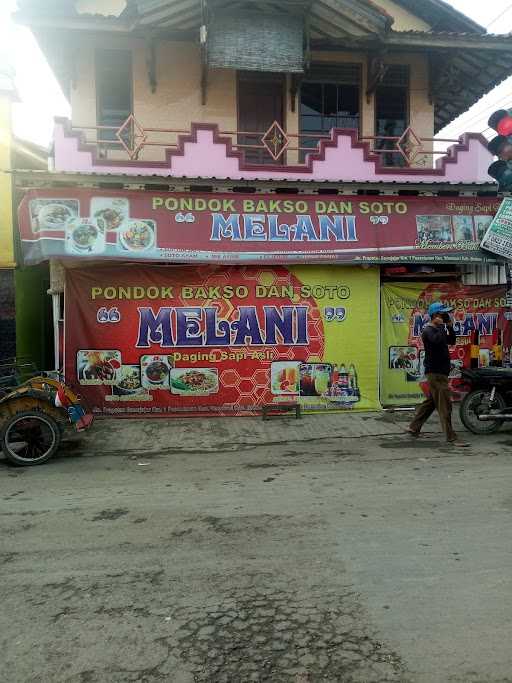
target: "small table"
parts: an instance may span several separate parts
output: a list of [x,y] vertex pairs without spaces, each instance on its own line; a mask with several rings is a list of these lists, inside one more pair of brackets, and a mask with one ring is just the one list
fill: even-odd
[[268,420],[275,417],[286,416],[293,412],[296,419],[301,419],[302,414],[301,411],[301,405],[296,402],[283,402],[281,403],[272,403],[263,405],[262,410],[262,414],[263,420]]

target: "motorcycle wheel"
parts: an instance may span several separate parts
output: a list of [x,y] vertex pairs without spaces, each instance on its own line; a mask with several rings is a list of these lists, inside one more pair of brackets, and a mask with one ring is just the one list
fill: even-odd
[[26,466],[42,464],[48,460],[58,449],[61,438],[61,431],[56,421],[49,415],[41,411],[23,411],[15,414],[6,421],[3,426],[0,439],[0,444],[2,451],[9,462],[18,466]]
[[[460,417],[463,424],[468,430],[476,434],[489,434],[498,431],[503,424],[500,420],[479,421],[478,415],[489,411],[491,391],[475,390],[466,395],[460,406]],[[501,394],[495,393],[493,405],[493,410],[504,410],[507,406]]]

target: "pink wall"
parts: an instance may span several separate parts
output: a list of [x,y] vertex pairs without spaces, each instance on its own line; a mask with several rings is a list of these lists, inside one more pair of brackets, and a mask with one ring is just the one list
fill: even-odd
[[451,147],[448,154],[437,161],[436,169],[426,170],[422,168],[402,169],[382,169],[377,156],[371,153],[367,144],[358,141],[354,131],[344,130],[332,131],[331,139],[321,143],[320,152],[309,155],[307,164],[300,166],[287,166],[275,167],[247,165],[242,161],[240,154],[232,149],[230,139],[219,135],[216,124],[193,124],[191,134],[179,137],[178,148],[167,149],[165,162],[147,161],[114,161],[97,158],[95,146],[84,144],[79,133],[70,129],[68,121],[60,119],[56,121],[54,139],[55,171],[138,175],[156,175],[176,177],[258,180],[303,180],[341,182],[358,181],[430,182],[443,181],[452,183],[490,182],[487,169],[493,159],[486,147],[486,140],[480,134],[467,134],[462,136],[458,144]]

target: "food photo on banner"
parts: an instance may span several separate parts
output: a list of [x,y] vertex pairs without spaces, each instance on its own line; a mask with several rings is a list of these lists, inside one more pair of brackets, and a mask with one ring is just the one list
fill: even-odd
[[307,411],[378,409],[378,323],[379,268],[323,266],[260,267],[254,266],[219,267],[215,266],[133,266],[126,265],[67,270],[65,298],[65,374],[68,381],[76,383],[95,414],[116,416],[233,415],[257,413],[264,404],[296,401]]
[[509,362],[510,349],[503,347],[503,333],[506,315],[506,286],[466,286],[456,283],[437,284],[417,283],[400,284],[390,283],[382,285],[381,300],[382,332],[381,337],[381,402],[383,406],[404,406],[416,404],[424,399],[426,388],[424,373],[424,353],[421,335],[424,326],[429,320],[427,313],[429,305],[436,300],[453,307],[454,330],[457,338],[456,346],[449,348],[452,366],[449,381],[455,400],[462,397],[463,385],[460,381],[460,371],[462,367],[479,367],[500,366]]
[[69,190],[29,190],[20,204],[19,221],[23,257],[26,264],[38,263],[49,258],[114,259],[184,263],[303,263],[328,262],[360,264],[442,262],[446,263],[495,262],[496,256],[480,249],[480,242],[499,206],[496,198],[420,197],[363,198],[349,197],[329,200],[315,196],[282,195],[269,197],[239,194],[203,195],[199,194],[69,189]]

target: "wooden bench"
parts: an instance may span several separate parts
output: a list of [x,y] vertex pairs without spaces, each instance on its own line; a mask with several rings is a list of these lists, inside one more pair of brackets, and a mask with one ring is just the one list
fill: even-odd
[[295,402],[284,402],[280,403],[272,403],[263,405],[262,410],[262,416],[264,421],[274,417],[287,416],[294,413],[296,419],[301,419],[301,407],[299,403]]

